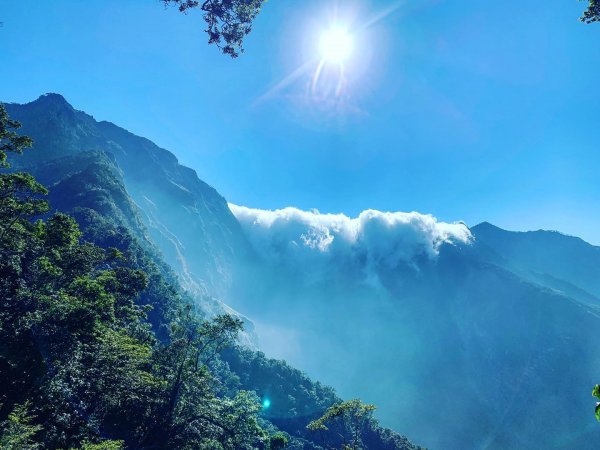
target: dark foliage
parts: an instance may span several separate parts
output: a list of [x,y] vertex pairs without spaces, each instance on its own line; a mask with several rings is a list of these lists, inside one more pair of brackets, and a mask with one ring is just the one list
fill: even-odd
[[243,40],[251,31],[253,22],[260,10],[265,0],[163,0],[166,5],[175,4],[181,12],[185,13],[193,9],[200,9],[207,26],[206,31],[209,37],[208,44],[214,44],[220,48],[223,53],[235,58],[243,51]]
[[[33,197],[46,193],[31,175],[2,173],[0,177],[0,210],[2,214],[0,237],[0,417],[3,418],[0,441],[4,448],[38,448],[37,441],[47,448],[89,447],[94,441],[113,448],[207,448],[243,449],[268,448],[268,435],[259,424],[260,405],[253,394],[239,390],[232,398],[217,396],[216,383],[205,365],[223,346],[231,345],[241,327],[239,320],[221,315],[210,322],[200,320],[182,302],[170,325],[166,343],[156,339],[145,319],[148,308],[140,304],[140,295],[148,286],[148,278],[142,270],[131,268],[133,261],[116,247],[105,249],[81,240],[82,234],[73,217],[58,212],[46,220],[32,220],[46,211],[45,202]],[[6,161],[5,151],[19,152],[27,141],[3,132],[1,160]],[[14,126],[1,106],[2,130]]]
[[589,5],[587,9],[581,18],[581,21],[587,23],[591,23],[600,21],[600,2],[597,0],[589,0]]
[[[150,241],[112,156],[100,151],[64,154],[58,159],[37,162],[31,169],[49,187],[48,191],[29,173],[0,173],[0,393],[0,447],[9,449],[78,448],[90,450],[149,449],[322,449],[305,426],[339,401],[332,389],[312,381],[283,362],[266,359],[262,354],[238,347],[235,342],[243,322],[225,314],[204,321],[202,311],[180,287],[177,278]],[[404,439],[369,422],[362,431],[366,449],[415,449]],[[30,142],[12,133],[3,135],[2,152],[20,153]],[[3,115],[2,129],[16,130],[19,126]],[[274,407],[263,410],[261,401],[268,394]],[[51,205],[61,211],[50,214],[45,199],[47,192]]]
[[[209,37],[208,42],[220,48],[222,52],[234,58],[238,57],[240,53],[244,52],[243,43],[244,37],[251,32],[253,21],[259,13],[263,4],[267,0],[162,0],[165,5],[175,5],[180,12],[186,13],[190,10],[197,9],[201,10],[207,26],[205,30]],[[591,23],[600,21],[600,3],[596,0],[586,0],[589,4],[580,20],[585,23]]]
[[418,449],[408,439],[392,431],[380,427],[375,419],[369,417],[358,425],[349,422],[337,425],[337,429],[315,433],[306,427],[313,421],[317,420],[330,408],[343,402],[331,387],[312,381],[302,372],[291,367],[286,362],[267,358],[263,353],[237,348],[229,348],[222,352],[222,358],[227,364],[229,374],[218,371],[221,379],[230,380],[233,390],[242,389],[254,391],[263,399],[269,399],[270,407],[264,411],[264,417],[280,429],[285,431],[293,437],[291,444],[298,445],[298,448],[310,449],[325,446],[324,448],[342,448],[346,442],[339,435],[347,436],[359,433],[362,440],[363,448],[381,450]]

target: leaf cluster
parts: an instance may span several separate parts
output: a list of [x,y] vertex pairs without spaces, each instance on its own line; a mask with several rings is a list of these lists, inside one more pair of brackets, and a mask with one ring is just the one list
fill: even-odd
[[[592,391],[592,396],[599,400],[600,400],[600,385],[596,384],[598,385],[595,385]],[[596,403],[595,411],[595,415],[597,420],[600,421],[600,401]]]
[[208,34],[209,38],[208,42],[217,46],[225,54],[235,58],[244,51],[243,46],[243,40],[252,31],[252,23],[259,13],[263,4],[267,0],[206,0],[202,1],[194,0],[163,0],[166,5],[173,4],[177,6],[180,12],[186,13],[193,9],[200,9],[207,26],[205,30]]
[[590,24],[591,23],[600,21],[600,2],[597,0],[587,0],[589,3],[588,7],[580,19],[582,22]]
[[307,426],[308,430],[316,432],[326,432],[334,428],[339,440],[339,444],[343,450],[359,450],[364,448],[362,433],[365,428],[365,424],[372,419],[373,411],[376,409],[374,405],[366,404],[357,399],[337,403],[328,408],[323,415],[319,418],[310,422]]

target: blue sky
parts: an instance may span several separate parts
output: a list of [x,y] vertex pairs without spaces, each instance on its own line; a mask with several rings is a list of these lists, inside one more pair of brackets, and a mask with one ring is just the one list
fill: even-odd
[[[246,54],[232,61],[207,45],[200,16],[163,8],[158,0],[0,0],[0,55],[0,100],[27,102],[46,92],[60,92],[76,107],[101,120],[109,120],[174,152],[233,203],[259,208],[295,207],[354,215],[367,208],[430,213],[445,221],[463,220],[471,225],[486,220],[511,230],[556,229],[600,245],[600,136],[598,132],[600,96],[596,78],[600,72],[600,24],[587,26],[577,22],[585,3],[574,0],[551,0],[544,2],[469,0],[339,1],[338,16],[356,31],[356,49],[347,66],[342,98],[312,95],[309,90],[313,65],[281,89],[271,88],[316,56],[318,36],[331,20],[333,3],[321,0],[268,0],[246,43]],[[365,29],[363,25],[394,4],[395,11]]]

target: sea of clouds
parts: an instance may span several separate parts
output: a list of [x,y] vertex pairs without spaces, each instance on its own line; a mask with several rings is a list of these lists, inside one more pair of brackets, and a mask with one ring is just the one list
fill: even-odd
[[384,212],[373,210],[364,210],[355,219],[342,214],[326,214],[315,211],[305,211],[291,207],[275,210],[263,210],[228,204],[231,210],[240,223],[244,231],[257,253],[271,263],[287,265],[297,263],[304,265],[309,264],[321,266],[331,261],[360,261],[363,266],[385,266],[392,269],[402,264],[411,264],[415,258],[424,257],[432,259],[437,256],[440,248],[443,244],[469,243],[473,239],[470,231],[464,223],[447,223],[439,221],[434,216],[412,212]]

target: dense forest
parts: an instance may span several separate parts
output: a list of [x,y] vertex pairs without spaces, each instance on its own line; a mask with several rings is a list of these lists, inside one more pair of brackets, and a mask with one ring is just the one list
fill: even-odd
[[18,134],[19,123],[9,118],[6,109],[0,105],[0,345],[0,448],[13,450],[38,449],[282,449],[358,448],[415,449],[405,438],[379,427],[372,417],[373,407],[356,400],[342,402],[332,389],[312,381],[283,362],[267,359],[263,354],[238,345],[244,322],[238,317],[222,314],[208,318],[179,285],[177,278],[151,243],[139,238],[144,233],[109,154],[101,152],[86,152],[54,161],[35,170],[41,180],[61,179],[47,189],[29,172],[11,170],[11,162],[33,144],[30,138]]

